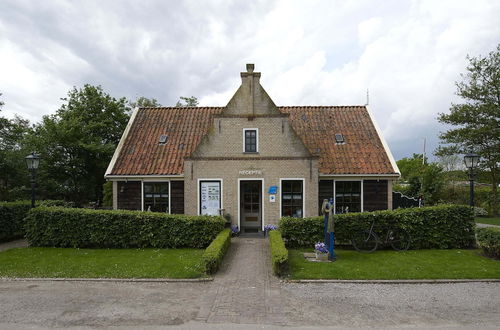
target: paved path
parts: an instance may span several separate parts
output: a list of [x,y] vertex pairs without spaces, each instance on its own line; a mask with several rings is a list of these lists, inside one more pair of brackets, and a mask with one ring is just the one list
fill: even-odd
[[215,279],[201,309],[197,319],[211,323],[273,324],[286,324],[286,319],[284,314],[279,280],[272,275],[270,268],[270,260],[268,240],[261,238],[238,238],[232,240],[231,250],[226,258],[222,267]]
[[488,228],[486,227],[500,228],[500,226],[496,225],[489,224],[477,223],[476,222],[476,226],[480,228]]
[[24,239],[20,239],[22,240],[18,240],[4,243],[0,243],[0,252],[3,251],[14,248],[25,247],[29,246],[28,245],[28,242]]
[[94,328],[122,327],[135,328],[156,328],[168,325],[178,325],[186,329],[214,329],[286,327],[389,328],[409,327],[414,328],[446,327],[459,328],[500,328],[500,283],[401,284],[283,283],[270,274],[268,240],[255,238],[235,238],[220,271],[213,282],[188,283],[128,283],[82,282],[49,282],[0,280],[0,329],[89,327]]

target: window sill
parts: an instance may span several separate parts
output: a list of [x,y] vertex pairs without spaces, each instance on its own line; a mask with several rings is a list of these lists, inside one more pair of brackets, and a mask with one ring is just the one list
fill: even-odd
[[243,152],[243,154],[259,154],[259,152]]

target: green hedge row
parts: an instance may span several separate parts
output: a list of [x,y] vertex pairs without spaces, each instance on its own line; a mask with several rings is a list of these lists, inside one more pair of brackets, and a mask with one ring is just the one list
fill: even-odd
[[[471,246],[475,243],[474,231],[475,225],[471,207],[458,205],[443,205],[431,207],[400,209],[389,211],[381,211],[335,215],[335,230],[336,242],[350,244],[350,239],[355,232],[365,229],[369,229],[372,221],[375,221],[377,232],[381,234],[385,233],[384,228],[392,226],[403,228],[409,233],[412,239],[410,249],[417,249],[438,248],[442,249],[455,248],[466,248]],[[325,240],[323,234],[324,226],[323,217],[303,218],[281,218],[279,225],[280,230],[288,246],[293,247],[312,247],[316,242]]]
[[224,221],[221,217],[201,216],[172,215],[161,213],[134,211],[96,210],[73,208],[51,207],[38,207],[28,212],[26,227],[26,236],[31,246],[38,246],[92,248],[142,248],[146,247],[163,248],[178,248],[182,247],[197,248],[206,248],[224,227]]
[[25,222],[25,218],[31,207],[31,203],[27,201],[18,201],[14,202],[4,202],[0,203],[0,242],[10,241],[15,239],[24,237],[25,232],[24,229]]
[[492,258],[500,259],[500,228],[495,228],[489,227],[487,228],[477,228],[476,231],[477,242],[478,246],[482,249],[485,255]]
[[288,251],[285,246],[285,244],[282,238],[280,231],[276,230],[269,231],[269,241],[271,253],[272,270],[275,275],[280,276],[284,275],[288,269]]
[[220,232],[217,236],[212,242],[206,249],[202,257],[202,261],[204,266],[204,270],[206,274],[212,274],[216,272],[219,268],[222,262],[224,256],[229,248],[231,244],[231,230],[228,228]]

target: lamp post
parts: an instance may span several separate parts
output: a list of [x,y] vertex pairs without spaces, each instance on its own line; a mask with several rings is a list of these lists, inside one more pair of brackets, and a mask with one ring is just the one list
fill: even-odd
[[36,177],[36,169],[37,171],[39,165],[40,159],[39,155],[32,152],[31,154],[25,157],[26,162],[28,169],[31,173],[31,181],[30,179],[31,187],[31,207],[34,208],[35,206],[35,199]]
[[474,168],[478,166],[480,156],[474,153],[469,153],[464,156],[464,161],[465,165],[469,170],[470,192],[470,206],[474,208]]

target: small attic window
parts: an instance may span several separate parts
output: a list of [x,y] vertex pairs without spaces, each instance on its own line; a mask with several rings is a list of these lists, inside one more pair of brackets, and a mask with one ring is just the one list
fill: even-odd
[[159,140],[159,144],[161,145],[165,145],[168,139],[168,136],[166,135],[161,135]]
[[345,142],[345,140],[343,134],[338,134],[340,133],[336,134],[335,135],[335,139],[336,143],[340,144],[344,144]]

